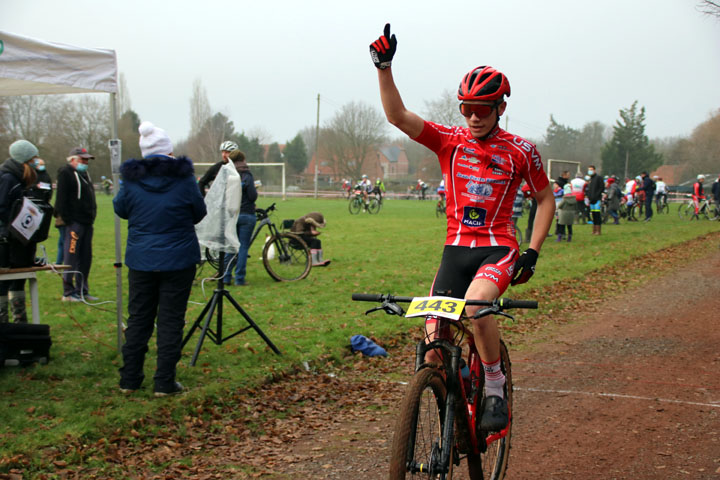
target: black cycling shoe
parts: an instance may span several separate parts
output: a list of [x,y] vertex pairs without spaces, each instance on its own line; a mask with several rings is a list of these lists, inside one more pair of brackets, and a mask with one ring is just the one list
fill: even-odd
[[483,404],[482,415],[480,421],[480,430],[487,432],[497,432],[502,430],[508,425],[509,419],[507,401],[504,399],[497,396],[489,396],[484,399]]

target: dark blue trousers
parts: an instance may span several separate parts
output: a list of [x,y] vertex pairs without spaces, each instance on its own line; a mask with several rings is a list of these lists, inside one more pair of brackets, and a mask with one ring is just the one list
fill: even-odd
[[128,324],[125,333],[125,343],[122,348],[123,366],[120,370],[120,387],[134,390],[140,387],[144,379],[143,367],[149,340],[153,332],[155,322],[157,318],[157,368],[154,376],[155,390],[170,391],[175,383],[176,365],[181,355],[181,348],[187,303],[195,273],[195,266],[183,270],[162,272],[146,272],[130,269],[128,278],[129,286]]

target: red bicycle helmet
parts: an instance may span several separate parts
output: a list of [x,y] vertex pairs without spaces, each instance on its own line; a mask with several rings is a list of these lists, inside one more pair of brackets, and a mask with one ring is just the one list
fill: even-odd
[[510,96],[510,86],[507,77],[501,72],[490,66],[479,66],[466,74],[461,81],[458,91],[458,100],[463,101],[473,100],[502,102],[505,96]]

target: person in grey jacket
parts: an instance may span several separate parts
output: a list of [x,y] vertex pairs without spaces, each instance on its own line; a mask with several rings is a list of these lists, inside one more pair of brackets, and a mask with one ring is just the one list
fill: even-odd
[[563,187],[564,191],[564,195],[557,207],[558,215],[558,222],[559,229],[556,241],[560,243],[563,239],[565,234],[565,230],[567,227],[567,240],[569,243],[572,239],[574,221],[577,211],[577,199],[572,193],[572,188],[570,184],[567,184]]

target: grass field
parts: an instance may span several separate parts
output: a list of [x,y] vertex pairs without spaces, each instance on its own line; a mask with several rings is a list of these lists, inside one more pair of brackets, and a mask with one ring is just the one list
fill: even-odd
[[[109,433],[130,429],[131,421],[151,415],[165,416],[168,422],[180,418],[200,399],[222,402],[227,391],[256,384],[308,364],[320,368],[327,362],[341,362],[348,352],[349,338],[355,334],[371,335],[381,342],[409,328],[419,328],[417,319],[398,319],[384,315],[363,316],[368,304],[353,303],[349,296],[354,292],[426,295],[438,264],[444,240],[445,221],[435,217],[433,201],[388,200],[379,215],[349,215],[346,200],[292,199],[285,201],[261,197],[257,206],[265,207],[277,200],[276,223],[316,210],[323,212],[328,224],[321,235],[325,256],[333,261],[329,267],[313,269],[307,279],[293,283],[275,283],[265,271],[260,260],[260,244],[253,245],[248,263],[248,287],[227,287],[233,296],[283,353],[275,356],[252,329],[218,346],[206,340],[196,367],[188,366],[198,334],[187,345],[178,368],[178,379],[191,390],[184,396],[158,400],[151,395],[155,356],[152,346],[147,360],[145,389],[128,398],[117,392],[118,372],[121,360],[117,350],[117,331],[115,305],[114,234],[111,197],[99,196],[99,216],[95,225],[94,260],[90,278],[91,293],[107,302],[96,306],[60,302],[62,286],[59,277],[48,273],[39,274],[41,322],[50,324],[53,343],[50,363],[26,368],[8,367],[0,370],[0,472],[13,455],[63,443],[68,438],[95,440]],[[670,215],[655,215],[653,222],[604,226],[602,236],[590,236],[590,225],[577,225],[572,243],[557,243],[550,237],[542,249],[536,275],[528,285],[510,289],[505,296],[522,299],[525,291],[575,277],[582,277],[602,266],[624,264],[637,256],[689,240],[705,233],[720,230],[720,222],[681,222],[674,207]],[[198,282],[192,293],[187,315],[188,322],[194,321],[211,295],[216,282]],[[247,325],[226,301],[223,326],[227,334]],[[57,236],[55,229],[46,244],[50,258],[55,259]],[[38,453],[33,461],[40,465],[44,461]],[[202,273],[208,277],[212,272],[206,266]],[[123,243],[127,233],[123,222],[122,233]]]

